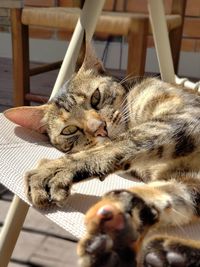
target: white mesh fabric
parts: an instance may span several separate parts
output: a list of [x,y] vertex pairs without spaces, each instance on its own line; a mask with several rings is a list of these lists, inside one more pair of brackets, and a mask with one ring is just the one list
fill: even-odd
[[[42,158],[57,158],[63,154],[51,146],[45,136],[20,127],[10,122],[0,113],[0,125],[1,129],[0,134],[0,182],[15,194],[28,203],[24,191],[24,185],[23,174],[28,170],[32,168],[36,165],[36,162]],[[134,185],[136,182],[121,177],[117,175],[111,175],[102,182],[96,179],[81,182],[73,186],[72,193],[67,202],[66,206],[62,209],[53,208],[39,211],[75,237],[80,238],[84,233],[84,214],[89,207],[98,200],[99,196],[113,189],[126,188]],[[189,238],[200,240],[200,224],[196,223],[185,227],[171,228],[162,230],[162,232]]]

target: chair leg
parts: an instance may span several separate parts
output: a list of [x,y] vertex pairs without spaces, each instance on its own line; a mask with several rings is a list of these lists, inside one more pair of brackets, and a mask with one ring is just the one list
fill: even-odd
[[0,266],[2,267],[6,267],[8,264],[12,254],[14,248],[21,229],[28,211],[29,207],[29,206],[18,197],[14,196],[13,200],[10,207],[5,220],[4,224],[0,233]]
[[14,99],[14,106],[18,106],[27,105],[29,104],[29,102],[25,100],[25,96],[27,92],[28,94],[30,89],[29,66],[29,49],[28,30],[28,26],[22,24],[21,21],[21,17],[22,9],[11,9],[11,21],[12,37],[13,59],[13,86],[14,90],[13,95]]
[[174,66],[175,73],[178,73],[179,60],[180,56],[181,45],[182,35],[182,27],[175,29],[169,32],[169,37],[171,49],[173,62]]
[[148,26],[148,19],[144,19],[142,20],[138,20],[137,26],[137,30],[134,32],[129,32],[128,37],[128,59],[127,74],[129,74],[132,76],[143,76],[145,71],[146,54],[147,50],[147,46]]
[[170,46],[167,27],[164,10],[163,1],[160,1],[148,0],[148,5],[149,15],[151,23],[154,41],[156,49],[157,58],[158,58],[159,67],[161,75],[163,81],[173,83],[175,82],[175,76],[173,63]]

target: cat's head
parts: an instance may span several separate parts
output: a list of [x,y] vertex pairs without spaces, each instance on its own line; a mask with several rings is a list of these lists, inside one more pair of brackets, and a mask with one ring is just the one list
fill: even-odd
[[126,89],[117,81],[106,73],[100,60],[98,60],[87,44],[80,54],[77,64],[75,73],[72,76],[64,85],[52,100],[46,104],[41,106],[21,107],[13,108],[8,110],[4,113],[7,118],[16,123],[24,127],[38,131],[42,133],[47,133],[52,144],[62,151],[67,152],[76,152],[87,149],[96,145],[110,140],[114,140],[118,135],[126,131],[126,125],[125,118],[126,110],[124,110],[124,106],[126,95]]

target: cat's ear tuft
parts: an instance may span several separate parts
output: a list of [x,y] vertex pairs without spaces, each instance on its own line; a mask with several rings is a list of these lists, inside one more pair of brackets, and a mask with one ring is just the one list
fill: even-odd
[[96,56],[94,49],[91,44],[86,38],[86,33],[84,32],[83,42],[82,43],[78,58],[76,65],[76,69],[75,67],[76,72],[84,70],[88,70],[90,69],[94,70],[100,74],[101,74],[105,73],[105,69],[104,69],[102,61]]
[[44,105],[40,106],[25,106],[13,108],[9,109],[4,112],[5,117],[11,121],[21,126],[41,133],[45,133],[47,129],[46,130],[46,126],[43,121],[44,116],[46,111],[48,107],[48,105]]

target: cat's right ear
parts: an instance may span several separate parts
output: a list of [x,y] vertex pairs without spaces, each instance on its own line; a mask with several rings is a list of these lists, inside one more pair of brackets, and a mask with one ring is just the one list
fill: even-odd
[[91,70],[95,71],[100,74],[101,74],[105,73],[105,69],[104,69],[102,61],[97,57],[93,48],[91,44],[92,43],[88,41],[86,37],[86,32],[84,32],[83,40],[81,46],[77,61],[76,63],[75,72],[78,72],[82,70]]
[[47,129],[45,124],[43,121],[44,116],[46,111],[48,107],[48,105],[44,105],[40,106],[25,106],[13,108],[9,109],[5,111],[4,112],[5,117],[11,121],[21,126],[41,133],[45,133]]

